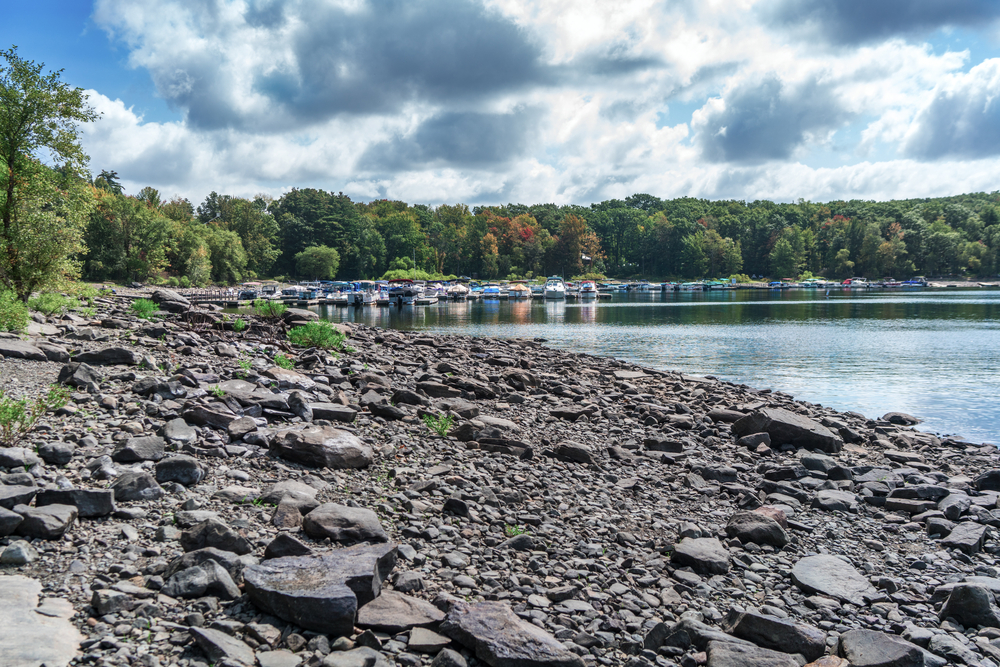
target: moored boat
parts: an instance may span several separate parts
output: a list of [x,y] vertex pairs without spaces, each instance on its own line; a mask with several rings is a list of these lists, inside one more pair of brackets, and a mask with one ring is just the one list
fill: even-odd
[[565,299],[566,295],[566,287],[564,282],[561,277],[553,276],[548,279],[544,287],[544,295],[545,299]]

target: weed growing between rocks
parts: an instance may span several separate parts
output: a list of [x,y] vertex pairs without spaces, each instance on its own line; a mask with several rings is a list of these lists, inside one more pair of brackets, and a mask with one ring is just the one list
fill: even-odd
[[69,392],[68,388],[52,386],[47,393],[31,402],[27,398],[13,399],[8,397],[0,389],[0,446],[9,447],[15,447],[34,427],[37,422],[46,412],[57,410],[66,405],[69,399]]
[[31,309],[49,316],[61,314],[65,309],[78,306],[78,302],[74,300],[57,293],[44,293],[34,297],[30,298],[27,306]]
[[294,366],[294,362],[290,358],[283,354],[275,354],[274,360],[276,365],[283,369],[287,370],[291,370]]
[[19,300],[13,291],[0,290],[0,331],[19,332],[24,330],[28,323],[29,319],[28,309],[24,303]]
[[244,331],[247,327],[247,322],[243,319],[237,319],[233,324],[233,329],[236,333],[240,333]]
[[147,299],[137,299],[132,302],[131,309],[134,314],[141,319],[152,320],[154,314],[158,309],[157,305],[152,301]]
[[289,341],[296,345],[304,347],[313,347],[328,350],[342,350],[346,337],[343,333],[333,327],[331,323],[326,321],[314,321],[290,330],[287,335]]
[[428,429],[442,437],[446,436],[450,430],[453,423],[453,417],[449,415],[435,416],[428,414],[424,414],[423,420]]

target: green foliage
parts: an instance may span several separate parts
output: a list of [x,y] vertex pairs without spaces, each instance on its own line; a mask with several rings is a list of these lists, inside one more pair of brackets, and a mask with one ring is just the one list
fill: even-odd
[[178,285],[182,288],[188,288],[192,285],[192,280],[187,276],[181,276],[178,281]]
[[226,391],[218,385],[214,385],[216,386],[211,387],[209,391],[214,396],[218,398],[222,398],[226,395]]
[[450,415],[435,416],[426,413],[423,417],[423,422],[428,429],[442,437],[446,436],[450,430],[453,423],[453,417]]
[[253,302],[253,309],[255,314],[260,317],[267,319],[277,319],[283,316],[287,310],[287,306],[279,301],[267,299],[258,299]]
[[398,269],[387,271],[381,276],[381,280],[409,279],[414,280],[454,280],[458,277],[453,274],[442,274],[430,273],[420,270],[409,270]]
[[90,217],[85,236],[87,248],[85,268],[88,275],[94,279],[147,280],[167,266],[167,251],[172,244],[171,231],[171,221],[158,210],[159,195],[151,188],[146,188],[139,197],[131,197],[100,189],[96,190],[96,205]]
[[239,334],[247,328],[247,322],[243,319],[238,319],[233,322],[233,330]]
[[742,283],[744,284],[753,282],[749,276],[745,274],[733,274],[729,276],[729,281],[735,280],[736,283]]
[[154,318],[154,313],[158,311],[158,306],[151,300],[139,298],[132,302],[131,307],[132,312],[138,317],[142,319],[151,320]]
[[0,446],[9,447],[17,446],[22,439],[33,429],[40,418],[47,412],[59,409],[69,401],[69,390],[64,387],[52,386],[46,394],[31,401],[25,398],[13,399],[8,397],[0,389]]
[[283,354],[280,353],[275,355],[274,360],[276,365],[283,369],[289,370],[294,368],[294,363],[292,359]]
[[179,281],[178,277],[174,276],[170,276],[167,280],[167,286],[172,287],[179,287]]
[[329,321],[313,321],[301,326],[296,327],[290,330],[287,335],[289,341],[296,345],[304,347],[314,347],[328,350],[333,349],[341,350],[347,337],[340,331],[334,328]]
[[504,529],[504,534],[509,538],[514,537],[518,535],[525,534],[530,534],[530,530],[528,528],[517,525],[505,524]]
[[598,272],[590,272],[570,277],[573,282],[587,280],[596,281],[601,280],[605,280],[608,278],[605,274]]
[[0,331],[13,332],[19,332],[24,330],[27,326],[30,319],[29,315],[28,308],[17,296],[13,291],[4,289],[0,286]]
[[65,309],[79,305],[76,300],[67,298],[63,294],[48,292],[36,296],[29,299],[28,304],[29,309],[51,316],[62,313]]
[[295,255],[296,269],[300,275],[312,279],[332,279],[336,274],[340,264],[340,256],[336,249],[321,245],[307,247]]

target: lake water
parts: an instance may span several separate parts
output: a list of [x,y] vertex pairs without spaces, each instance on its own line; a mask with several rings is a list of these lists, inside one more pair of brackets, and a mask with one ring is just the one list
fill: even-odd
[[997,393],[1000,370],[1000,290],[932,290],[912,291],[832,291],[827,299],[824,290],[752,290],[656,294],[622,294],[598,303],[570,301],[478,301],[425,306],[348,308],[319,307],[320,314],[334,322],[361,322],[372,326],[447,334],[506,337],[542,337],[553,347],[618,358],[653,368],[716,377],[756,387],[784,391],[799,399],[877,417],[891,411],[905,412],[923,419],[920,429],[941,434],[962,436],[971,441],[1000,443],[1000,408]]

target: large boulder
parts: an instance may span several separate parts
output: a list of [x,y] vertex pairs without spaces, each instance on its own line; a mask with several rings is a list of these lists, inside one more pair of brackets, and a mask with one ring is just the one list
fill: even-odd
[[358,607],[374,600],[381,592],[381,586],[393,569],[397,556],[396,544],[375,545],[361,545],[310,556],[274,558],[246,568],[243,573],[248,598],[261,610],[309,630],[336,636],[352,635]]
[[724,624],[724,630],[736,637],[750,641],[761,647],[784,652],[802,654],[808,661],[816,660],[826,652],[826,633],[812,626],[794,622],[773,616],[748,611],[742,612],[731,609]]
[[994,596],[986,587],[968,583],[956,584],[940,611],[939,616],[942,621],[950,617],[967,627],[986,626],[1000,628],[1000,612],[994,604]]
[[363,542],[387,542],[388,538],[375,512],[362,508],[350,507],[333,503],[324,503],[304,516],[302,525],[303,531],[312,538],[319,540],[329,537],[332,541],[347,545]]
[[785,530],[774,518],[755,511],[738,511],[731,518],[726,527],[726,534],[730,537],[736,537],[744,544],[750,542],[758,544],[765,544],[777,547],[784,547],[788,542],[788,536]]
[[74,356],[74,362],[96,365],[137,365],[142,363],[143,358],[140,353],[121,347],[112,347],[99,350],[84,352]]
[[459,602],[452,607],[440,628],[441,632],[473,651],[476,658],[494,667],[532,666],[537,667],[583,667],[584,663],[580,657],[569,651],[551,635],[540,628],[519,618],[506,604],[495,602],[483,602],[472,604]]
[[23,359],[37,361],[46,361],[47,357],[43,351],[37,347],[31,344],[15,338],[4,338],[0,340],[0,357],[18,359]]
[[270,444],[271,452],[283,458],[314,467],[333,468],[364,468],[371,464],[373,457],[372,449],[356,436],[348,432],[328,426],[311,425],[305,428],[284,430],[276,433]]
[[768,433],[774,445],[791,444],[807,448],[818,449],[827,453],[836,453],[842,449],[843,440],[820,423],[806,417],[781,408],[764,408],[740,419],[732,425],[732,433],[738,437],[764,432]]
[[[924,657],[930,655],[917,646],[901,638],[873,630],[855,629],[844,633],[840,638],[840,654],[849,661],[852,667],[924,667],[929,664]],[[937,664],[945,664],[945,660]]]
[[181,313],[190,309],[191,305],[190,301],[176,292],[166,289],[158,289],[151,295],[151,300],[159,306],[162,310],[173,313]]

